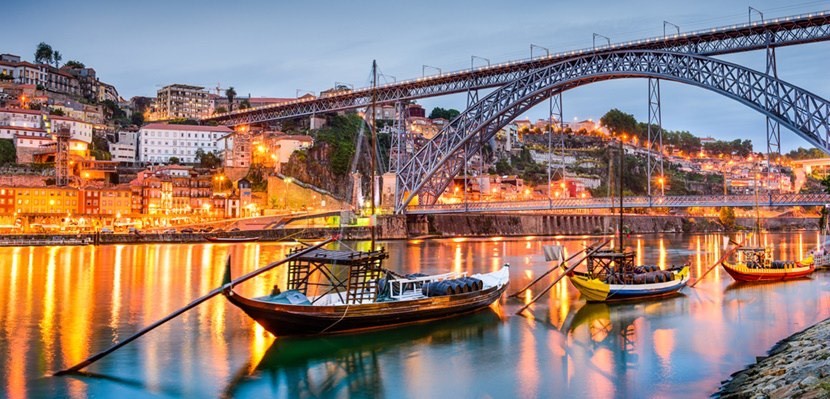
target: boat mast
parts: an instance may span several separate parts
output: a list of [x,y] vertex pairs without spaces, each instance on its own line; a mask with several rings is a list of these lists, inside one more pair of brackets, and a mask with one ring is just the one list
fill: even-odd
[[371,197],[370,195],[371,205],[370,223],[371,225],[371,251],[374,251],[375,241],[376,238],[375,233],[376,213],[375,204],[376,199],[375,186],[375,181],[376,177],[375,173],[376,163],[376,120],[377,84],[377,65],[376,60],[373,60],[372,69],[372,88],[370,130],[370,154],[371,152],[370,161],[371,173],[370,183]]
[[619,149],[620,153],[619,158],[619,219],[618,223],[619,243],[619,249],[621,253],[624,252],[623,223],[623,183],[624,155],[622,136],[619,136]]

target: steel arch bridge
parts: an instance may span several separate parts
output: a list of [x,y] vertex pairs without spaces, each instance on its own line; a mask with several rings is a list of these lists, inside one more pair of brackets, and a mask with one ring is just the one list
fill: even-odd
[[395,212],[403,212],[408,204],[417,196],[420,204],[433,205],[467,161],[465,154],[473,154],[500,129],[530,108],[555,94],[580,86],[601,81],[625,78],[653,78],[674,81],[707,89],[738,101],[777,121],[817,147],[829,153],[830,127],[830,102],[808,91],[766,74],[735,64],[704,56],[662,51],[639,50],[598,53],[564,61],[531,71],[494,91],[467,109],[424,146],[418,150],[398,172],[397,187],[401,200],[395,204]]

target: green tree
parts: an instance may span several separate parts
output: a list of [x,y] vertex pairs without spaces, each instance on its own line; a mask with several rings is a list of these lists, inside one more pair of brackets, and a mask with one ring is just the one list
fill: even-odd
[[60,66],[60,61],[62,61],[62,54],[58,51],[54,51],[52,55],[52,60],[54,63],[56,68],[59,68]]
[[228,112],[228,111],[225,107],[221,106],[219,107],[218,107],[214,110],[214,114],[222,114]]
[[176,165],[180,164],[181,162],[180,158],[176,157],[170,157],[169,160],[169,164]]
[[248,99],[244,99],[240,102],[239,109],[247,109],[251,108],[251,105]]
[[44,42],[40,42],[37,46],[34,59],[36,63],[41,63],[39,64],[47,63],[51,63],[53,56],[53,50],[51,46]]
[[55,108],[50,108],[49,113],[50,115],[61,116],[65,116],[65,112],[61,109]]
[[85,68],[85,64],[79,61],[75,60],[70,60],[65,63],[65,67],[69,67],[75,69],[81,69]]
[[635,134],[639,131],[637,122],[633,115],[625,113],[615,108],[606,113],[600,120],[600,123],[608,129],[612,134],[619,134],[624,133]]
[[16,162],[16,150],[13,141],[10,139],[0,139],[0,165],[12,164]]
[[221,159],[213,152],[206,152],[200,148],[196,150],[194,156],[195,160],[199,163],[201,167],[213,169],[219,167],[221,164]]
[[460,111],[453,109],[446,109],[439,107],[435,107],[429,115],[429,119],[443,118],[448,120],[452,120],[460,115]]
[[735,214],[733,208],[729,207],[721,207],[719,214],[719,220],[724,227],[731,230],[735,228],[736,224],[736,219]]
[[233,101],[237,94],[234,88],[232,86],[227,89],[226,88],[225,94],[228,100],[229,110],[229,111],[233,111]]
[[131,123],[137,126],[140,126],[144,124],[144,116],[142,113],[138,112],[133,112],[130,119],[131,119]]

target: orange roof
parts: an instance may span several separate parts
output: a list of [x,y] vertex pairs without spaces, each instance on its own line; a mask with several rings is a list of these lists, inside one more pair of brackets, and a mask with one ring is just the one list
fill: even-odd
[[189,125],[168,124],[162,123],[151,123],[143,126],[141,129],[164,130],[189,131],[208,132],[213,132],[232,133],[233,131],[229,128],[225,126],[211,126]]

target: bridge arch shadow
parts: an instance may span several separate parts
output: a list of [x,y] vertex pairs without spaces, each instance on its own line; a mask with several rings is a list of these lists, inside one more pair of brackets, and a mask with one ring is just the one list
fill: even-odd
[[403,212],[408,204],[418,197],[421,204],[432,205],[460,171],[467,160],[463,154],[473,154],[502,128],[524,112],[555,94],[581,86],[607,80],[634,78],[657,78],[700,87],[733,99],[775,120],[813,145],[830,154],[830,102],[806,90],[766,74],[732,63],[705,56],[661,51],[620,51],[596,54],[568,60],[529,72],[516,80],[497,89],[464,111],[414,154],[398,173],[397,182],[402,201],[396,204],[396,212]]

